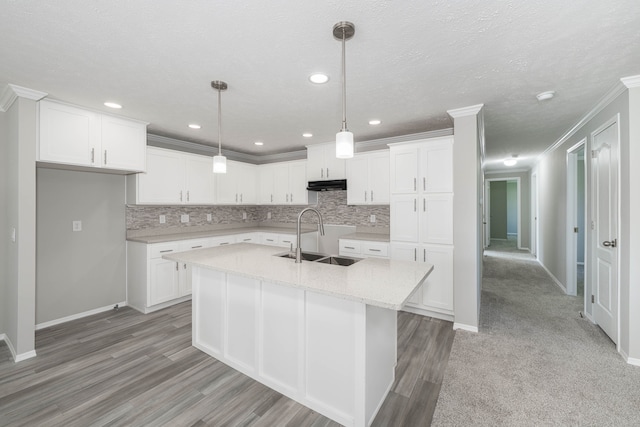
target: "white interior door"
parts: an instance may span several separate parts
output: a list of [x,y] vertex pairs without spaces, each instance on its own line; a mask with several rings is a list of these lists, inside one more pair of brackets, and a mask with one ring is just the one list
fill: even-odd
[[592,133],[592,237],[593,257],[592,282],[594,287],[593,292],[593,310],[594,320],[614,342],[618,343],[618,263],[617,256],[618,174],[618,122],[616,118]]
[[490,187],[490,181],[485,181],[484,208],[485,206],[484,216],[485,244],[485,248],[490,247]]

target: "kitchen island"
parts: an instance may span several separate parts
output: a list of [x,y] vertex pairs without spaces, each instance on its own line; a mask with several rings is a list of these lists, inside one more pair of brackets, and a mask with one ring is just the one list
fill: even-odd
[[396,313],[434,268],[428,264],[368,258],[346,267],[307,261],[297,264],[292,259],[276,256],[282,252],[281,248],[245,243],[164,255],[167,259],[187,263],[192,270],[193,304],[193,346],[277,391],[346,426],[369,426],[381,406],[393,382],[397,346]]

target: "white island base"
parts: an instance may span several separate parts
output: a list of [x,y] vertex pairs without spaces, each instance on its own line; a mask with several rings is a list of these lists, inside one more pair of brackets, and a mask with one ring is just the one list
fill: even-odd
[[369,426],[374,419],[393,383],[397,348],[397,311],[293,287],[224,272],[192,266],[193,300],[193,345],[213,357],[290,398],[345,426]]

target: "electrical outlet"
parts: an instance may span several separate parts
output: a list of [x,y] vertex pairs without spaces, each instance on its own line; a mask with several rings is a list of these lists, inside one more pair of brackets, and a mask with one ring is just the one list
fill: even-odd
[[183,223],[188,223],[189,221],[189,215],[187,214],[182,214],[180,218],[182,224]]
[[164,215],[159,215],[159,223],[161,224],[165,224],[166,222],[166,216]]
[[242,219],[245,220],[247,219],[247,214],[246,212],[242,212]]
[[210,222],[212,221],[212,214],[208,213],[206,216],[207,221]]
[[370,221],[371,223],[375,223],[376,221],[376,216],[374,215],[370,215]]
[[269,212],[267,214],[267,219],[271,219],[272,218],[272,214],[273,213]]
[[72,229],[75,233],[76,232],[82,231],[82,222],[79,220],[74,220],[72,223]]

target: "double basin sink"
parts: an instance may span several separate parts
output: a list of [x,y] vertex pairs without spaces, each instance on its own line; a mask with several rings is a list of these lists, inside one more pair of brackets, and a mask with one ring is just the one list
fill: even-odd
[[[344,266],[348,266],[354,264],[362,259],[341,256],[337,256],[325,254],[310,252],[303,252],[301,257],[302,261],[313,262],[336,265]],[[296,257],[294,252],[286,252],[284,253],[274,255],[285,258],[295,259]]]

